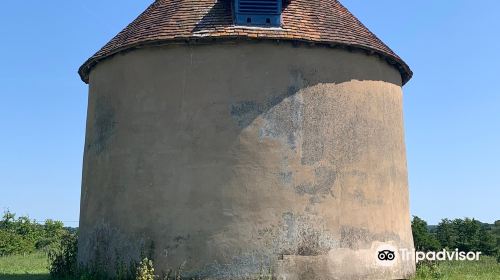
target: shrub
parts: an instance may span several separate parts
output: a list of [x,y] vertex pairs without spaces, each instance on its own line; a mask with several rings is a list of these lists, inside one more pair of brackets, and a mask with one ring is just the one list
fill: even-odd
[[7,210],[0,221],[0,256],[16,254],[24,254],[33,252],[35,249],[35,242],[38,228],[37,228],[35,223],[26,217],[15,218],[15,215]]
[[56,237],[52,238],[43,238],[37,241],[35,244],[36,249],[42,251],[46,253],[57,250],[58,247],[61,239],[61,237],[56,238]]
[[27,239],[23,238],[24,237],[15,233],[4,230],[0,230],[0,256],[3,256],[17,254],[24,254],[33,252],[35,249],[34,243]]
[[62,278],[71,277],[77,275],[77,236],[74,234],[70,234],[68,233],[61,237],[59,245],[55,248],[49,251],[48,255],[50,263],[50,268],[49,266],[50,273],[53,278]]
[[147,258],[144,258],[138,265],[136,275],[136,280],[154,280],[155,276],[154,271],[153,262]]
[[422,262],[419,262],[417,265],[416,275],[418,278],[427,279],[440,279],[444,276],[437,262],[425,261]]

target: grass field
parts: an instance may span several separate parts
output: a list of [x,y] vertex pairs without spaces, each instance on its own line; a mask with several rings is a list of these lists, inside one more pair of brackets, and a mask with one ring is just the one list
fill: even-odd
[[481,261],[446,261],[431,265],[418,266],[417,273],[415,280],[435,279],[452,280],[500,280],[500,265],[495,258],[489,257],[481,257]]
[[[419,266],[415,280],[429,280],[433,279],[454,280],[500,280],[500,266],[494,258],[483,257],[480,261],[476,262],[464,261],[455,261],[441,262],[436,265],[427,265]],[[50,280],[47,267],[48,265],[47,257],[43,254],[38,253],[25,256],[18,256],[0,257],[0,280]]]
[[45,280],[49,279],[48,266],[48,261],[46,255],[42,253],[33,254],[24,256],[21,255],[17,256],[0,257],[0,280],[19,280],[23,279],[30,280]]

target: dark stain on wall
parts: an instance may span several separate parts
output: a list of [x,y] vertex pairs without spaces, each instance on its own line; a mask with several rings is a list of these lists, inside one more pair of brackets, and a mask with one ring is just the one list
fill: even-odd
[[184,236],[181,235],[177,236],[173,239],[174,243],[173,248],[177,248],[188,241],[189,241],[190,237],[191,239],[190,234],[188,234]]
[[274,254],[281,258],[285,255],[310,256],[315,256],[327,254],[329,250],[333,248],[338,241],[313,220],[315,218],[306,216],[294,214],[290,212],[282,213],[282,225],[278,228],[273,228],[270,232],[266,231],[267,234],[273,234],[275,252]]
[[233,118],[237,122],[238,126],[242,128],[246,127],[252,123],[254,119],[258,117],[264,110],[263,105],[258,103],[254,101],[245,101],[239,102],[231,105],[230,113]]
[[106,148],[109,143],[111,137],[114,133],[116,126],[115,116],[113,108],[110,102],[104,97],[99,97],[96,101],[95,108],[93,126],[93,137],[88,146],[88,150],[93,152],[99,155]]
[[400,236],[392,232],[373,233],[366,229],[360,228],[343,226],[341,229],[340,247],[345,248],[349,248],[355,250],[363,248],[369,248],[369,247],[373,241],[378,241],[382,242],[391,240],[392,241],[401,242]]
[[333,196],[333,189],[337,176],[337,172],[331,168],[325,167],[319,167],[315,169],[315,173],[316,183],[312,184],[303,184],[295,187],[296,193],[300,195],[311,195],[311,203],[318,203],[327,196]]

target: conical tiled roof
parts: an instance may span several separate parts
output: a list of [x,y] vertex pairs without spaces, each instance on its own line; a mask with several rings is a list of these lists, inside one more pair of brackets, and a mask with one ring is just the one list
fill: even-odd
[[298,41],[332,46],[366,50],[369,54],[380,55],[400,71],[404,85],[411,77],[412,72],[406,63],[370,31],[337,0],[286,0],[283,7],[281,28],[251,28],[234,25],[232,14],[232,0],[157,0],[136,19],[80,67],[79,74],[84,82],[88,82],[89,72],[100,61],[117,53],[137,47],[147,45],[155,45],[175,41],[199,41],[207,39],[249,39]]

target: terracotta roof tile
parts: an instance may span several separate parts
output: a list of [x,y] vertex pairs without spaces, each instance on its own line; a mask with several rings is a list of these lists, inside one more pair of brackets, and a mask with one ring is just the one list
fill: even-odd
[[404,85],[411,77],[412,72],[406,63],[370,31],[337,0],[287,0],[283,7],[281,28],[247,28],[233,25],[231,0],[156,0],[137,18],[80,67],[79,74],[84,82],[88,82],[89,74],[92,68],[100,61],[119,52],[143,45],[165,43],[169,41],[186,41],[210,38],[230,39],[239,38],[301,41],[340,47],[348,47],[365,50],[372,54],[376,54],[386,59],[400,71]]

